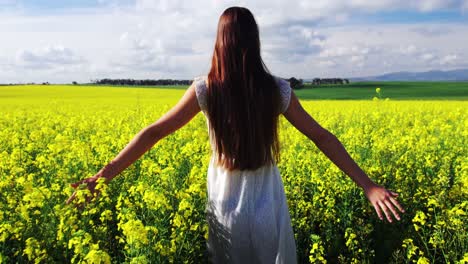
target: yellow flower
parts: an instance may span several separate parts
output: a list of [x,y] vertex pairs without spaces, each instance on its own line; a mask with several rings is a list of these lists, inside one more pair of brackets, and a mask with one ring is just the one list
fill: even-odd
[[27,255],[29,261],[35,260],[34,261],[34,263],[40,263],[44,261],[46,259],[47,255],[46,250],[42,248],[41,247],[40,243],[34,238],[28,238],[26,241],[26,246],[24,250],[23,251],[25,255]]
[[139,247],[142,245],[147,245],[149,242],[147,235],[148,231],[140,220],[130,220],[123,224],[119,224],[122,231],[126,238],[127,243],[134,246]]
[[417,262],[417,264],[427,264],[432,263],[425,257],[423,256],[419,258]]
[[93,249],[88,252],[88,254],[84,257],[84,261],[85,259],[86,263],[99,264],[110,264],[111,262],[111,257],[105,251],[97,249]]

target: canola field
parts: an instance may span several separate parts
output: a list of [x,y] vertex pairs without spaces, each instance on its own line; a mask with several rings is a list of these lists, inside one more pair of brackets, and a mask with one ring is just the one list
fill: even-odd
[[[51,85],[47,86],[0,86],[0,263],[207,263],[205,246],[207,227],[205,216],[206,179],[210,150],[205,120],[201,112],[186,126],[157,143],[153,148],[108,184],[99,186],[103,195],[83,208],[66,205],[65,201],[73,191],[69,184],[85,177],[92,176],[118,154],[141,129],[155,121],[173,106],[183,94],[184,90]],[[302,263],[468,263],[468,208],[467,101],[390,101],[383,100],[329,101],[302,101],[304,108],[323,126],[336,135],[355,160],[373,180],[400,194],[399,199],[406,211],[399,222],[389,223],[380,221],[361,190],[304,136],[281,116],[280,122],[281,160],[278,164],[284,184],[296,239],[298,259]]]

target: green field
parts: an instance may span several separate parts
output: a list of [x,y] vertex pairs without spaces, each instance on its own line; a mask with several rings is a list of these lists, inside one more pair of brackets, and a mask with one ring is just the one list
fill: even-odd
[[[309,100],[370,100],[376,95],[375,88],[381,87],[381,99],[388,98],[392,100],[468,100],[468,82],[357,82],[346,85],[323,85],[319,87],[308,85],[301,89],[294,91],[300,99]],[[65,85],[66,87],[85,88],[99,87],[106,88],[136,88],[153,89],[176,90],[185,90],[188,86],[140,86],[136,87],[132,86],[107,86],[85,85]],[[0,98],[4,97],[19,96],[29,96],[29,90],[27,93],[23,92],[26,86],[0,86]],[[79,90],[71,89],[69,94],[60,96],[70,97],[81,96]],[[61,85],[50,85],[48,91],[53,91],[60,88],[53,87],[64,87]],[[40,97],[47,95],[35,94]],[[42,87],[40,84],[32,87]],[[101,91],[101,93],[107,93],[107,91]]]
[[375,95],[375,89],[380,86],[381,92],[383,98],[389,98],[393,100],[401,100],[405,99],[420,100],[468,100],[468,82],[358,82],[347,85],[325,85],[318,87],[307,85],[302,89],[294,92],[302,99],[372,99]]
[[[205,244],[208,232],[205,210],[206,196],[206,176],[211,153],[206,121],[202,113],[197,114],[187,125],[160,141],[108,185],[99,186],[103,194],[83,210],[64,204],[73,191],[69,183],[91,176],[115,157],[141,129],[157,120],[176,104],[187,87],[144,88],[38,85],[36,86],[0,86],[0,213],[0,263],[207,263]],[[326,260],[330,263],[466,263],[468,259],[468,186],[467,114],[468,101],[444,100],[392,100],[372,100],[377,85],[370,83],[368,88],[349,88],[357,91],[363,89],[366,100],[300,100],[306,110],[324,127],[336,135],[356,161],[375,182],[399,193],[399,200],[406,210],[400,221],[391,224],[380,221],[362,191],[309,140],[281,116],[279,127],[281,158],[278,167],[283,181],[296,242],[299,263],[320,263]],[[299,98],[308,98],[303,93],[314,93],[313,89],[298,91]],[[444,86],[440,85],[433,95],[443,97]],[[379,85],[384,96],[394,88]],[[425,90],[418,89],[419,98],[429,99]],[[83,198],[85,191],[80,189],[78,199]]]

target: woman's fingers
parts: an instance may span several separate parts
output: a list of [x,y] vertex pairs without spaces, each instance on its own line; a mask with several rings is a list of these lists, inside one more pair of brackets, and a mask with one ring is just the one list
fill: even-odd
[[79,187],[81,184],[86,183],[88,182],[88,178],[86,179],[84,179],[77,182],[71,184],[72,187],[75,188]]
[[75,198],[77,191],[74,191],[72,195],[67,199],[66,204],[68,204]]
[[[80,185],[84,184],[88,185],[86,187],[91,193],[91,195],[86,195],[85,198],[85,203],[89,203],[92,199],[92,198],[96,196],[97,198],[97,194],[100,192],[96,192],[95,188],[96,184],[96,179],[95,177],[91,177],[79,181],[75,183],[69,184],[75,189],[79,187]],[[75,190],[71,196],[67,199],[66,204],[70,204],[76,197],[77,193],[78,190]]]
[[[97,198],[99,196],[100,192],[96,191],[92,190],[94,191],[89,190],[91,191],[91,194],[85,194],[85,204],[90,203],[93,198]],[[69,204],[76,198],[78,190],[75,190],[71,196],[67,199],[66,204]],[[78,206],[83,206],[83,204],[82,204]]]
[[383,215],[384,213],[386,218],[391,224],[393,221],[393,217],[398,220],[401,220],[399,213],[396,208],[402,213],[406,212],[401,205],[400,205],[396,199],[398,194],[392,191],[388,190],[381,186],[377,186],[377,187],[366,189],[366,195],[369,200],[372,204],[379,218],[383,221]]
[[79,186],[84,183],[88,183],[95,182],[96,180],[96,178],[92,177],[88,178],[87,178],[74,183],[70,184],[73,188],[77,188]]
[[376,203],[373,205],[376,212],[380,220],[383,220],[383,218],[381,210],[378,204]]
[[85,198],[86,203],[87,203],[91,202],[92,196],[93,195],[89,196],[86,196],[86,200]]
[[392,204],[396,206],[400,212],[404,213],[405,211],[403,207],[399,204],[397,200],[392,197],[389,198],[389,199],[392,203]]
[[76,189],[78,186],[82,184],[84,180],[83,180],[73,183],[70,184],[72,187]]
[[378,201],[378,204],[384,213],[388,221],[391,223],[392,221],[389,210],[382,201]]
[[386,200],[385,199],[384,203],[387,207],[392,212],[394,217],[398,220],[400,220],[400,217],[398,213],[393,206],[390,201]]

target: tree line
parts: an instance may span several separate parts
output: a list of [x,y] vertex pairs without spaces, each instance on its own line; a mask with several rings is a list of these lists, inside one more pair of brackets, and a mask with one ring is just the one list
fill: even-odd
[[318,78],[316,78],[312,80],[312,85],[316,85],[331,84],[335,84],[333,85],[340,84],[338,85],[348,84],[350,83],[349,79],[333,78],[326,78],[322,79]]
[[[350,83],[349,79],[335,78],[314,78],[310,84],[313,86],[328,85],[343,85],[348,84]],[[290,77],[292,78],[286,79],[285,80],[289,82],[291,87],[294,89],[300,89],[304,87],[304,83],[303,79],[298,79],[294,77]]]
[[[102,85],[119,85],[142,86],[150,86],[173,85],[190,85],[194,80],[186,80],[164,79],[159,79],[155,80],[149,79],[142,80],[128,79],[112,79],[106,78],[92,81],[93,84]],[[348,79],[334,78],[316,78],[310,83],[314,86],[323,85],[331,85],[329,84],[338,85],[342,85],[350,83]],[[304,83],[303,79],[298,79],[294,77],[289,78],[284,80],[288,81],[293,89],[300,89],[304,87]],[[75,81],[73,84],[77,84]]]
[[194,81],[192,80],[185,80],[163,79],[159,79],[155,80],[151,79],[138,80],[132,79],[112,79],[107,78],[103,79],[97,80],[92,81],[92,83],[100,85],[120,85],[143,86],[149,86],[172,85],[189,85]]
[[[102,79],[91,80],[90,84],[103,85],[111,85],[134,86],[164,86],[168,85],[172,86],[179,85],[191,85],[194,80],[187,80],[165,79],[146,79],[142,80],[130,79],[115,79],[106,78]],[[347,79],[335,78],[314,78],[310,84],[313,86],[326,85],[341,85],[348,84],[351,82]],[[299,89],[304,88],[305,83],[304,83],[303,79],[300,79],[293,77],[289,78],[282,78],[287,81],[288,81],[293,89]],[[79,83],[73,80],[72,85],[78,85]],[[42,85],[49,85],[49,82],[43,82]],[[29,84],[36,84],[34,83],[26,83]]]

